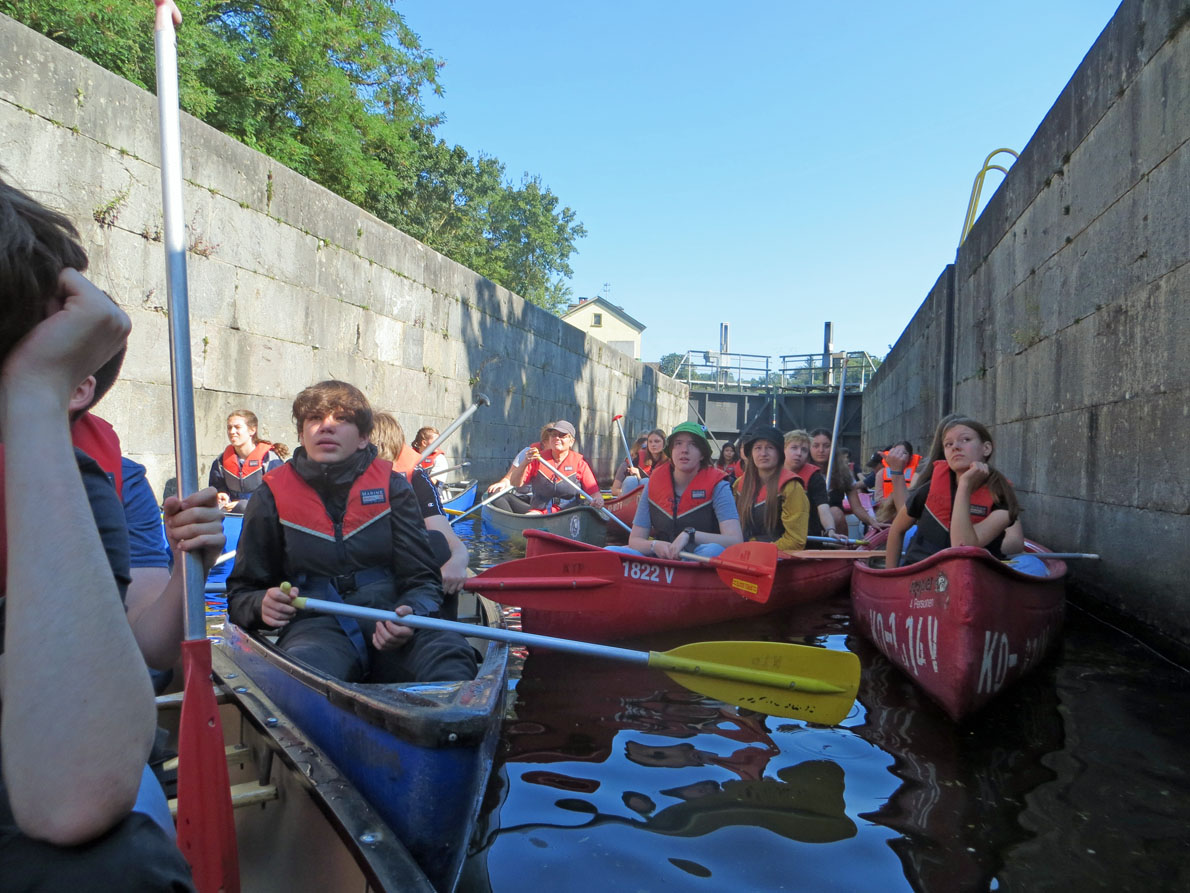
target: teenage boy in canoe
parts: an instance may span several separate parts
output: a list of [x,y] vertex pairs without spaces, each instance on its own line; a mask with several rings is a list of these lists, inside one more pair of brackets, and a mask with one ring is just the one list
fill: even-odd
[[[294,400],[292,412],[301,444],[289,463],[265,476],[263,485],[249,501],[238,546],[236,563],[228,582],[228,614],[232,621],[249,630],[280,630],[276,646],[297,660],[344,681],[394,682],[474,679],[477,666],[474,649],[457,633],[412,629],[392,621],[372,622],[296,610],[291,601],[299,594],[407,614],[438,615],[443,602],[442,582],[411,485],[372,445],[373,412],[364,394],[347,382],[325,381],[304,390]],[[293,585],[289,592],[280,588],[283,581]]]
[[144,661],[121,604],[128,581],[128,540],[121,506],[111,481],[94,459],[72,445],[69,414],[85,405],[87,380],[126,344],[128,316],[80,274],[88,260],[69,221],[0,180],[0,419],[6,442],[3,474],[5,515],[3,625],[4,654],[0,662],[2,781],[0,785],[0,878],[5,889],[82,889],[115,877],[122,889],[191,889],[188,868],[162,825],[133,806],[144,789],[146,761],[155,732],[155,711]]
[[610,547],[614,550],[680,560],[682,551],[710,557],[718,556],[727,547],[743,541],[738,512],[725,473],[711,465],[711,447],[701,427],[694,423],[685,422],[675,426],[666,442],[666,451],[669,461],[657,467],[644,483],[644,491],[635,516],[627,547]]

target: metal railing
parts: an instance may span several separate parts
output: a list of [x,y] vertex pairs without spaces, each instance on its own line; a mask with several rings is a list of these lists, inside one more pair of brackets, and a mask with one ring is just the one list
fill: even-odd
[[689,387],[707,390],[744,392],[762,390],[770,387],[773,375],[770,356],[693,350],[687,351],[673,377],[686,382]]
[[780,357],[777,387],[782,390],[810,391],[823,390],[832,391],[836,389],[841,378],[844,365],[846,366],[845,386],[848,391],[857,392],[863,390],[879,366],[878,360],[865,351],[835,352],[827,357],[820,353],[784,355]]
[[687,351],[673,376],[693,389],[720,392],[754,393],[764,391],[834,391],[838,386],[844,364],[846,364],[846,389],[850,392],[862,391],[879,366],[879,361],[866,351],[782,355],[776,367],[769,356],[705,351]]

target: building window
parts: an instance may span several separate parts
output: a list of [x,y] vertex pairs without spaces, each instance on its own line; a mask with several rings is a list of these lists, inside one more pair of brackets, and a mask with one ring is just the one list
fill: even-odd
[[602,327],[603,321],[603,317],[602,313],[597,312],[593,313],[591,327]]

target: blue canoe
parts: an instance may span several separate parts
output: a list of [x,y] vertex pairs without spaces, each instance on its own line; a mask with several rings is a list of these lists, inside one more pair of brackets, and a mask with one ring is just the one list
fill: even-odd
[[[269,644],[228,622],[219,648],[324,751],[342,774],[358,789],[412,855],[438,891],[452,891],[457,883],[491,770],[498,740],[508,673],[508,646],[485,641],[486,652],[476,680],[461,682],[388,684],[343,683],[292,661]],[[499,609],[487,602],[480,610],[488,623],[501,623]]]
[[[461,512],[469,509],[474,505],[476,498],[478,485],[478,481],[470,481],[468,485],[455,495],[443,501],[443,508]],[[455,487],[451,487],[447,489],[458,489]]]

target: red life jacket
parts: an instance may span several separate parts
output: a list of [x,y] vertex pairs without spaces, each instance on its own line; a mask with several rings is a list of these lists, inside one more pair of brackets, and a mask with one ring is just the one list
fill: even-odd
[[254,492],[260,485],[266,471],[268,462],[267,457],[273,446],[272,442],[260,441],[254,445],[252,450],[242,463],[233,446],[229,444],[225,449],[221,458],[221,466],[224,473],[224,479],[229,495],[233,497]]
[[398,472],[407,476],[418,466],[418,453],[406,444],[392,463],[393,470]]
[[651,529],[650,536],[656,539],[671,541],[686,527],[693,527],[700,532],[719,533],[721,529],[713,508],[713,493],[715,486],[725,479],[724,471],[714,466],[701,469],[686,487],[679,498],[675,494],[672,464],[666,463],[664,467],[668,473],[659,473],[649,479],[648,494]]
[[647,449],[643,449],[638,452],[636,463],[636,467],[641,471],[642,476],[646,478],[650,476],[652,472],[668,461],[664,456],[653,465],[645,464],[650,462],[650,455]]
[[393,465],[377,457],[353,483],[348,496],[347,505],[339,531],[318,494],[288,463],[265,475],[264,482],[273,494],[282,526],[324,540],[335,542],[340,535],[344,542],[390,513],[389,486]]
[[[893,491],[893,482],[889,472],[887,462],[882,459],[883,466],[878,478],[881,483],[883,499],[891,498]],[[904,469],[904,480],[907,488],[911,482],[918,466],[922,459],[920,455],[914,454]],[[945,461],[941,461],[942,466],[946,465]],[[882,455],[887,456],[887,451]]]
[[807,461],[798,472],[790,472],[801,481],[808,492],[811,479],[815,473],[821,474],[821,470],[811,462]]
[[[952,518],[953,499],[950,468],[944,459],[934,463],[931,475],[930,490],[926,498],[925,507],[944,528],[949,532]],[[994,496],[985,484],[972,493],[970,499],[970,518],[973,524],[977,524],[989,516],[994,506]]]
[[437,457],[444,455],[444,450],[435,450],[425,457],[417,466],[429,472],[432,470],[434,464]]
[[71,436],[73,444],[95,460],[112,481],[118,496],[122,499],[122,482],[121,447],[119,438],[111,425],[103,419],[89,412],[84,412],[71,424]]
[[[761,485],[757,490],[754,501],[747,519],[740,519],[747,522],[744,528],[744,539],[750,541],[755,540],[771,542],[777,540],[785,532],[779,518],[776,530],[766,529],[767,487]],[[777,491],[778,499],[783,499],[784,489],[787,484],[793,481],[801,482],[801,478],[795,474],[782,467],[779,475]]]

